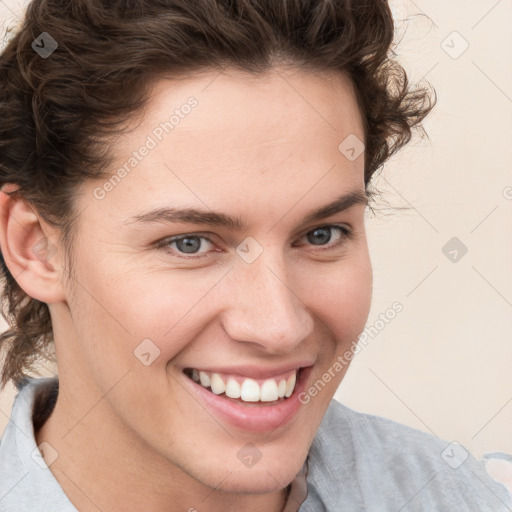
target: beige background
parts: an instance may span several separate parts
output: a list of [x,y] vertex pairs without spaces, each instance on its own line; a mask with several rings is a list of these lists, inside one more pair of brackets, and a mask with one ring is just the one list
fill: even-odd
[[[512,16],[511,0],[401,0],[392,2],[396,18],[409,20],[397,25],[398,53],[414,81],[425,77],[436,87],[439,104],[426,125],[431,141],[417,140],[389,163],[376,185],[392,205],[409,207],[408,212],[384,208],[368,219],[369,240],[374,270],[374,296],[368,326],[374,326],[377,333],[359,353],[335,397],[353,408],[390,418],[466,446],[479,458],[484,452],[501,451],[512,453],[512,314],[512,122],[512,33],[509,27]],[[23,3],[16,0],[0,0],[0,16],[2,32],[23,16]],[[443,254],[442,247],[455,236],[469,249],[455,264]],[[0,394],[0,433],[10,413],[13,394],[11,387]],[[375,321],[397,300],[405,309],[384,327]]]

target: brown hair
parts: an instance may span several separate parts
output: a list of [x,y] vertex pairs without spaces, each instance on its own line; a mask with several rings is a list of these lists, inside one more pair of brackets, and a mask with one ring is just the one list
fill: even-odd
[[[394,27],[391,11],[386,0],[102,0],[31,0],[22,25],[0,56],[0,184],[15,183],[22,195],[48,223],[58,228],[67,256],[71,255],[73,230],[78,214],[73,208],[74,192],[84,179],[105,176],[111,161],[108,142],[110,136],[122,132],[123,123],[142,111],[151,83],[157,78],[229,66],[254,73],[262,73],[277,63],[285,63],[307,70],[347,72],[354,83],[365,128],[365,185],[389,157],[409,141],[413,127],[418,127],[435,103],[435,98],[426,87],[410,87],[405,70],[395,61],[392,46]],[[0,380],[2,387],[10,380],[21,381],[39,358],[48,356],[53,339],[51,319],[47,305],[26,295],[9,271],[0,253],[0,261],[3,272],[2,314],[11,327],[0,336],[0,348],[4,349],[5,359]],[[43,56],[35,50],[43,45],[40,36],[44,31],[59,44],[52,54]],[[48,50],[52,41],[45,36]]]

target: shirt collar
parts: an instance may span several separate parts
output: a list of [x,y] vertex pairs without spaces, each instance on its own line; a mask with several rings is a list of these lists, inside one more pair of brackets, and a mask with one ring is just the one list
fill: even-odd
[[[1,511],[29,510],[36,512],[41,512],[49,510],[53,512],[79,512],[71,503],[48,467],[36,443],[32,418],[32,413],[38,397],[45,395],[50,398],[51,391],[55,386],[56,379],[50,378],[40,378],[25,381],[18,385],[19,392],[14,402],[9,422],[6,428],[0,444],[0,473],[2,477],[0,481],[0,507]],[[45,447],[42,442],[42,450],[52,447]]]

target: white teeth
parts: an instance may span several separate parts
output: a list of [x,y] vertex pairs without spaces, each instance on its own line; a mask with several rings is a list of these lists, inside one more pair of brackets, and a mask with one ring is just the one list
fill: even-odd
[[286,385],[285,397],[289,398],[293,392],[295,386],[296,380],[296,373],[293,373],[288,379]]
[[243,401],[250,402],[270,402],[275,401],[281,398],[290,397],[295,389],[297,372],[292,373],[288,379],[280,379],[278,383],[275,379],[267,379],[260,386],[256,380],[249,378],[244,379],[241,385],[235,378],[229,377],[226,384],[220,374],[213,372],[210,374],[203,371],[192,369],[192,379],[206,388],[210,387],[212,392],[217,395],[225,393],[230,398],[239,398]]
[[255,402],[260,401],[260,388],[257,382],[252,379],[246,378],[243,383],[241,387],[241,396],[240,398],[244,401],[251,402]]
[[275,379],[267,379],[261,387],[261,395],[260,400],[265,402],[274,401],[279,398],[278,393],[278,388]]
[[278,395],[281,399],[282,398],[285,396],[286,386],[286,382],[288,382],[284,379],[283,379],[279,382],[278,389]]
[[239,383],[234,379],[233,378],[229,378],[227,383],[226,388],[225,394],[229,397],[234,398],[240,398],[241,394],[241,387]]
[[219,374],[215,373],[213,373],[211,379],[211,383],[210,385],[213,393],[218,394],[224,393],[226,389],[226,387],[223,380],[222,379]]
[[200,370],[199,374],[201,385],[204,387],[209,387],[210,385],[210,379],[208,375],[205,372],[201,371]]

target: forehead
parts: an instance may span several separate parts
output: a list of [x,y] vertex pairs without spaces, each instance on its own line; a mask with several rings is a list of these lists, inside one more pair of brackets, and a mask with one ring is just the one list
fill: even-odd
[[125,170],[121,181],[109,189],[108,196],[101,206],[109,204],[118,211],[133,212],[120,204],[148,203],[165,205],[184,200],[190,205],[211,204],[219,211],[221,204],[235,204],[234,191],[238,196],[238,207],[243,207],[246,200],[262,194],[285,203],[302,196],[318,182],[323,181],[319,188],[336,186],[335,198],[345,189],[364,188],[364,155],[354,160],[347,159],[338,147],[348,136],[364,140],[363,127],[352,82],[342,73],[311,73],[296,69],[277,69],[257,75],[232,70],[206,71],[178,79],[160,79],[152,84],[148,101],[142,113],[111,149],[116,158],[111,168],[112,177],[121,167]]
[[[290,140],[301,131],[333,131],[340,137],[351,132],[363,140],[362,122],[352,81],[344,72],[315,72],[292,68],[273,68],[265,73],[253,74],[238,70],[228,69],[221,72],[210,70],[177,80],[161,79],[153,83],[141,128],[147,131],[158,124],[174,110],[179,110],[191,96],[199,103],[189,121],[181,123],[177,135],[181,133],[188,139],[194,136],[203,138],[222,134],[222,140],[226,146],[230,143],[236,143],[245,138],[246,144],[239,149],[247,149],[251,144],[268,142],[270,146],[276,144],[275,131],[286,127],[279,140]],[[233,127],[244,128],[241,132],[232,131]]]

